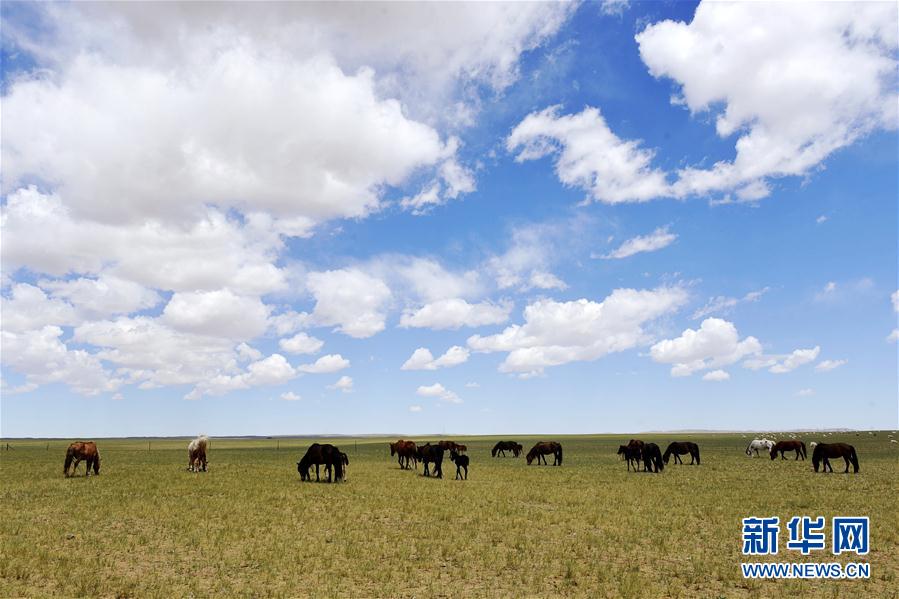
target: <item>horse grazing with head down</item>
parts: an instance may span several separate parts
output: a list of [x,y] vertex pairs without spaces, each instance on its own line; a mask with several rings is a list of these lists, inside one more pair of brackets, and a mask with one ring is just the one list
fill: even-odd
[[663,456],[664,462],[668,464],[670,456],[674,454],[675,463],[684,464],[680,456],[688,454],[691,456],[691,465],[695,464],[700,465],[700,457],[698,444],[689,442],[673,442],[669,444]]
[[755,457],[759,457],[759,450],[762,450],[766,452],[770,452],[771,448],[775,445],[774,441],[766,439],[755,439],[750,442],[745,451],[746,456],[752,457],[752,453],[755,452]]
[[779,441],[771,448],[770,453],[771,460],[776,459],[777,454],[780,453],[782,459],[786,459],[784,453],[788,451],[796,451],[796,456],[795,460],[799,460],[800,456],[804,461],[807,455],[805,443],[797,440],[791,440],[789,441]]
[[418,447],[417,457],[419,461],[423,462],[424,469],[422,475],[430,477],[429,464],[434,463],[434,475],[438,478],[442,478],[442,463],[444,455],[444,448],[439,445],[426,444]]
[[812,462],[815,472],[818,472],[820,464],[823,459],[823,472],[834,472],[828,458],[837,458],[842,457],[845,462],[845,468],[844,473],[848,473],[850,463],[852,464],[854,473],[859,473],[859,463],[856,451],[853,446],[843,443],[838,443],[828,444],[820,443],[813,449]]
[[206,451],[208,447],[208,437],[204,435],[200,435],[188,444],[188,452],[189,460],[188,471],[207,471],[207,460]]
[[545,456],[550,454],[554,454],[554,466],[561,466],[563,459],[563,452],[561,444],[557,442],[537,442],[528,453],[526,457],[527,464],[530,465],[536,457],[538,466],[541,462],[545,465],[547,464]]
[[506,455],[505,451],[511,451],[514,457],[518,458],[523,449],[522,445],[513,441],[501,441],[496,443],[491,452],[492,457],[497,457],[500,453],[504,458]]
[[86,442],[73,442],[67,449],[64,465],[64,476],[69,477],[69,468],[74,460],[71,474],[74,475],[80,462],[84,460],[86,464],[86,472],[85,476],[89,476],[91,468],[93,468],[95,475],[99,475],[100,467],[100,457],[96,445],[93,441]]
[[344,455],[337,447],[330,444],[323,444],[313,443],[309,448],[306,453],[297,464],[297,469],[300,474],[302,481],[311,480],[311,476],[309,471],[311,466],[315,464],[316,470],[316,480],[319,481],[319,465],[325,465],[328,476],[328,482],[332,482],[332,467],[335,482],[344,478]]
[[644,443],[642,454],[644,465],[644,472],[661,472],[664,468],[664,464],[659,446],[656,443]]

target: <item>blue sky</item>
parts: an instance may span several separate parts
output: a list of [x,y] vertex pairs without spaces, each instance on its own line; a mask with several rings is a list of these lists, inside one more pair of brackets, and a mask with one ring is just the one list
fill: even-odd
[[897,367],[897,75],[896,6],[888,3],[788,5],[607,2],[579,4],[367,4],[357,12],[342,4],[3,5],[2,362],[0,433],[4,436],[76,436],[379,433],[575,433],[683,429],[895,428],[899,422]]

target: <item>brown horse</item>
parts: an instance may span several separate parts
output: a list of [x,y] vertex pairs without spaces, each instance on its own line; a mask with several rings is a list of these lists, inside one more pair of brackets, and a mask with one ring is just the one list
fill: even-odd
[[390,443],[391,456],[397,455],[399,464],[401,469],[409,469],[415,466],[417,461],[417,445],[412,441],[405,441],[401,439],[394,443]]
[[85,476],[89,476],[91,468],[93,468],[95,475],[99,475],[100,467],[100,457],[96,445],[93,441],[86,442],[75,442],[70,445],[67,450],[64,466],[64,474],[66,477],[70,476],[69,469],[74,459],[74,463],[71,474],[74,475],[80,462],[83,460],[86,462],[86,472]]
[[427,444],[418,447],[417,456],[418,460],[422,462],[424,467],[423,476],[430,476],[429,466],[430,462],[434,464],[434,475],[438,478],[442,478],[442,463],[444,456],[444,448],[439,444],[435,445]]
[[511,451],[514,457],[519,457],[523,449],[522,445],[513,441],[499,441],[493,448],[491,452],[493,458],[500,454],[505,457],[505,451]]
[[343,468],[344,464],[343,459],[343,455],[337,447],[330,444],[323,444],[313,443],[309,448],[306,453],[297,464],[297,469],[300,474],[302,481],[312,480],[309,470],[312,465],[316,465],[316,480],[319,481],[319,465],[325,465],[328,476],[328,482],[332,482],[332,467],[335,482],[341,480],[344,476]]
[[844,473],[848,473],[850,463],[852,464],[854,473],[859,473],[859,463],[855,448],[853,446],[843,443],[825,444],[821,443],[816,445],[813,451],[812,462],[815,472],[818,472],[820,463],[823,459],[823,472],[834,472],[828,458],[837,458],[842,457],[845,462],[845,468]]
[[542,462],[545,466],[547,463],[544,455],[554,454],[554,466],[558,466],[562,465],[563,453],[561,444],[554,442],[537,442],[534,446],[528,453],[526,457],[527,464],[530,465],[536,456],[538,465]]
[[700,455],[698,445],[692,442],[671,442],[667,448],[663,456],[664,462],[668,464],[670,456],[674,454],[675,463],[684,464],[680,456],[688,454],[691,456],[691,465],[695,464],[700,465]]
[[780,441],[775,444],[770,451],[771,460],[775,460],[778,452],[781,454],[781,459],[786,459],[784,453],[788,451],[796,451],[796,456],[795,460],[799,460],[800,456],[804,461],[807,455],[805,443],[797,440],[791,440],[789,441]]

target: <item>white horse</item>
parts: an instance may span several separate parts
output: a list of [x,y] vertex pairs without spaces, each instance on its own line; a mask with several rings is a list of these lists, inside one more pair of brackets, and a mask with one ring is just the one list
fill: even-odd
[[189,462],[188,471],[207,471],[207,461],[206,452],[209,440],[207,436],[202,434],[190,442],[188,446]]
[[768,439],[754,439],[747,447],[745,451],[746,455],[752,457],[752,452],[754,451],[757,458],[759,455],[759,450],[763,450],[769,454],[776,442]]

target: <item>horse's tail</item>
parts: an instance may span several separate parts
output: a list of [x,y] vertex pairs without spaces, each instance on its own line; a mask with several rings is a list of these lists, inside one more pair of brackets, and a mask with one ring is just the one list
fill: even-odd
[[850,453],[849,458],[853,466],[854,472],[857,473],[859,472],[859,463],[856,451],[854,446],[849,445]]
[[73,460],[74,456],[74,451],[71,447],[67,449],[66,457],[64,464],[64,475],[68,475],[69,468]]
[[[653,459],[655,463],[657,471],[660,472],[664,470],[664,462],[661,456],[660,450],[657,447],[654,452]],[[668,455],[667,451],[665,455]]]
[[558,464],[562,466],[563,456],[563,450],[561,445],[559,445],[557,451]]
[[806,459],[807,455],[806,444],[802,441],[800,441],[801,450],[803,460],[804,459]]
[[746,455],[751,457],[751,450],[752,442],[750,442],[745,451],[745,453]]

